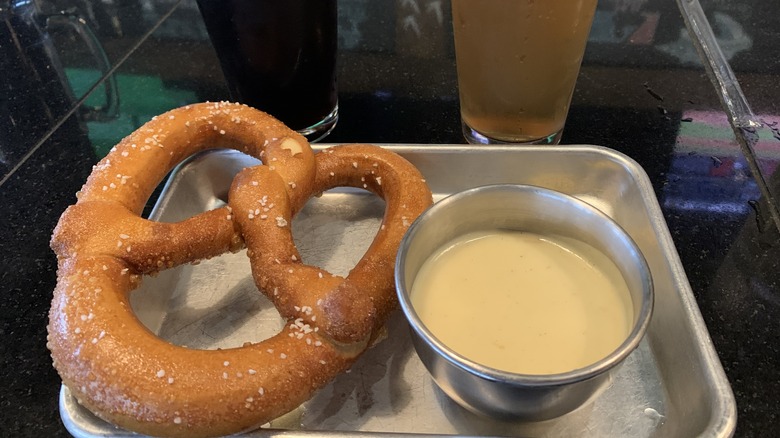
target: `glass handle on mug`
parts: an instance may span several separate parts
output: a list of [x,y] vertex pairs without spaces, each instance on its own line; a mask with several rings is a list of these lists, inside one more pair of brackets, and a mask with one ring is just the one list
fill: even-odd
[[107,121],[115,119],[118,115],[119,107],[119,99],[118,88],[114,74],[109,74],[111,66],[105,51],[97,37],[83,18],[76,14],[66,13],[47,15],[45,22],[46,28],[58,27],[75,31],[85,43],[96,62],[101,73],[101,77],[105,77],[104,84],[105,104],[100,106],[89,106],[83,105],[80,109],[80,114],[85,121]]

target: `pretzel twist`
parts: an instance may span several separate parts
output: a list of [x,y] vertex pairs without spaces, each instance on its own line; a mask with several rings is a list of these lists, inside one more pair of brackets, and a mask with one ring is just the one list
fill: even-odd
[[[192,105],[160,115],[123,140],[94,169],[80,193],[78,201],[64,212],[53,234],[51,246],[58,256],[58,279],[50,312],[48,344],[56,370],[79,402],[99,416],[131,431],[160,436],[217,436],[253,429],[297,407],[349,366],[370,345],[396,304],[393,283],[394,256],[406,227],[431,203],[431,194],[419,172],[401,157],[372,145],[351,145],[332,148],[315,155],[304,138],[268,115],[240,104],[221,103]],[[129,305],[130,292],[137,287],[143,275],[240,249],[245,243],[256,285],[272,301],[287,322],[282,332],[262,342],[224,350],[197,350],[173,345],[155,336],[138,321]],[[311,196],[337,186],[350,186],[368,189],[386,200],[386,210],[379,232],[367,252],[345,279],[318,268],[304,265],[291,237],[290,223]],[[236,176],[230,188],[228,206],[203,213],[178,223],[158,223],[138,217],[151,192],[175,165],[193,153],[212,147],[233,148],[261,159],[266,164],[245,169]]]

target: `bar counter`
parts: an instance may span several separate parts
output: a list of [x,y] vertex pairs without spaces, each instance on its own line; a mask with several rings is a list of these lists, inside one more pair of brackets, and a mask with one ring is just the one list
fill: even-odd
[[[776,172],[780,151],[780,38],[771,3],[765,0],[701,1],[701,16],[667,0],[607,0],[599,3],[561,144],[599,145],[619,151],[639,163],[649,177],[706,326],[734,394],[737,411],[736,436],[770,436],[776,434],[777,408],[780,404],[780,284],[780,218],[774,196],[780,191],[780,173]],[[60,383],[46,347],[46,326],[58,262],[49,247],[50,235],[62,211],[71,204],[94,164],[118,141],[157,114],[188,103],[227,100],[231,97],[194,0],[107,1],[51,0],[28,2],[0,1],[0,200],[1,305],[0,436],[68,436],[57,409]],[[340,120],[326,143],[360,143],[462,144],[449,2],[440,0],[340,0],[338,81]],[[679,3],[696,9],[698,1]]]

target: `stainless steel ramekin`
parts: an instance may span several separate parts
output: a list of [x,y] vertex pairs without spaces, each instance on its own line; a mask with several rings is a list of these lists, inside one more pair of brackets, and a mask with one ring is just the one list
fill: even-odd
[[[397,255],[395,279],[400,305],[409,322],[416,351],[436,383],[448,396],[467,409],[496,419],[534,421],[550,419],[567,413],[583,405],[606,384],[617,366],[638,346],[648,327],[653,307],[653,286],[648,266],[638,247],[619,225],[596,208],[575,198],[552,190],[526,185],[490,185],[467,190],[447,197],[430,208],[413,223],[403,239]],[[633,328],[625,341],[613,352],[601,360],[588,366],[565,373],[545,375],[527,375],[507,372],[484,366],[458,354],[437,339],[421,321],[411,303],[410,292],[418,271],[428,257],[444,244],[461,235],[475,230],[507,229],[570,237],[584,242],[601,251],[615,263],[627,284],[633,305]]]

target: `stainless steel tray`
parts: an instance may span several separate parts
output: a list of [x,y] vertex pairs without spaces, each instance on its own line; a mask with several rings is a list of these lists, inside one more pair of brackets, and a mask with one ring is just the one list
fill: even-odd
[[[655,313],[645,340],[623,365],[607,389],[582,408],[558,419],[532,424],[501,423],[481,418],[461,409],[436,388],[414,352],[403,317],[397,313],[388,324],[390,337],[366,353],[352,368],[295,411],[250,434],[254,436],[323,434],[388,435],[399,433],[468,435],[685,437],[700,436],[731,436],[736,426],[735,400],[700,314],[648,178],[636,163],[615,151],[594,146],[528,147],[479,147],[436,145],[385,145],[413,162],[423,172],[437,199],[466,188],[493,183],[527,183],[567,192],[595,205],[621,224],[643,250],[651,269],[656,290]],[[132,300],[140,319],[151,329],[172,342],[197,348],[236,347],[247,341],[259,341],[282,328],[280,319],[274,308],[255,289],[244,253],[226,255],[194,266],[183,266],[146,279]],[[294,235],[304,261],[345,275],[371,241],[381,219],[383,202],[364,191],[339,188],[311,201],[293,222]],[[230,151],[214,151],[193,157],[173,172],[151,216],[158,221],[173,222],[223,204],[232,176],[241,168],[259,163],[255,159]],[[67,429],[77,437],[133,436],[98,419],[77,404],[64,386],[60,396],[60,411]]]

